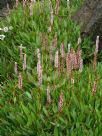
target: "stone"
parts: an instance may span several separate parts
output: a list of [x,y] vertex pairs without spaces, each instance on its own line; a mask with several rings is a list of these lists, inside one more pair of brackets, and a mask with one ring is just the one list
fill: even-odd
[[[95,41],[96,38],[99,34],[100,38],[100,41],[102,41],[102,0],[85,0],[85,1],[82,6],[74,15],[73,17],[72,15],[72,19],[76,22],[76,24],[80,25],[81,29],[81,33],[84,33],[85,35],[85,33],[91,36],[93,38],[91,39]],[[102,46],[101,45],[98,47],[102,49]]]
[[12,5],[14,1],[15,0],[0,0],[0,9],[2,9],[6,7],[8,2],[9,6],[10,5],[11,8],[12,6]]
[[100,35],[101,37],[102,31],[102,0],[85,0],[84,4],[83,5],[72,18],[75,22],[81,26],[81,32],[85,32],[92,35],[93,37],[97,37],[95,36]]
[[7,4],[9,4],[9,7],[12,8],[13,6],[14,0],[0,0],[0,17],[3,17],[7,15],[8,13],[7,8]]

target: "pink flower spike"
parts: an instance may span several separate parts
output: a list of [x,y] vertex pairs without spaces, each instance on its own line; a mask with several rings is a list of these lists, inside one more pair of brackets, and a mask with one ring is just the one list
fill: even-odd
[[15,62],[14,71],[17,76],[18,73],[17,66],[17,62]]
[[70,75],[72,70],[72,68],[71,57],[70,53],[67,53],[66,60],[66,66],[68,74]]
[[26,5],[26,0],[23,0],[23,9]]
[[24,49],[26,48],[22,46],[22,44],[19,46],[20,50],[20,60],[23,60],[23,49]]
[[40,51],[41,50],[37,49],[37,57],[38,59],[37,68],[38,77],[39,85],[43,84],[42,83],[42,70],[41,59],[40,61],[41,58]]
[[54,18],[53,11],[52,2],[49,0],[50,8],[50,24],[52,27]]
[[18,0],[16,0],[16,9],[18,6]]
[[24,54],[24,59],[23,66],[23,70],[26,70],[26,54]]
[[22,75],[23,74],[19,73],[18,80],[18,88],[21,89],[22,89],[23,86],[22,82],[23,78],[22,80]]
[[9,14],[10,12],[10,8],[8,3],[7,2],[7,8]]
[[36,0],[31,0],[31,2],[36,3]]
[[59,60],[58,49],[55,53],[55,68],[58,68],[58,64]]
[[37,67],[38,77],[39,85],[43,84],[42,83],[42,67],[40,63],[41,62],[38,62]]
[[33,14],[33,4],[31,0],[29,9],[30,11],[30,16],[34,15]]
[[48,84],[47,91],[47,103],[50,104],[51,102],[51,101],[50,88]]
[[96,50],[95,48],[96,53],[98,53],[99,43],[99,36],[97,36],[96,41]]
[[55,15],[58,15],[59,7],[59,0],[56,0],[55,13]]
[[58,111],[61,112],[62,112],[63,108],[63,102],[64,102],[63,98],[63,94],[62,91],[59,98],[58,107]]
[[81,37],[79,37],[78,40],[78,45],[80,45],[82,41]]
[[83,59],[80,60],[79,71],[82,72],[83,70]]
[[53,9],[51,0],[49,0],[50,8],[50,14],[53,14]]
[[50,58],[51,64],[53,61],[53,57],[52,52],[52,48],[50,46]]
[[64,43],[62,43],[60,49],[60,53],[62,58],[64,58],[65,54],[64,49]]

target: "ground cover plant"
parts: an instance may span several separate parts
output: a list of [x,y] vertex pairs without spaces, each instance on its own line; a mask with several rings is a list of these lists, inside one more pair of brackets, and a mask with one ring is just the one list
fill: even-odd
[[[101,98],[102,96],[101,90],[102,86],[102,71],[101,73],[102,64],[97,62],[98,48],[99,41],[99,37],[97,35],[96,42],[96,46],[90,47],[91,43],[89,38],[83,40],[80,36],[80,27],[75,24],[71,19],[71,15],[78,9],[81,4],[81,0],[65,1],[47,1],[26,2],[24,1],[20,3],[17,0],[13,10],[9,10],[10,14],[8,15],[6,19],[0,21],[0,92],[0,135],[3,136],[74,136],[101,135],[102,123],[102,116],[101,118],[102,110],[101,106],[102,100]],[[83,60],[89,59],[91,55],[92,56],[89,64],[85,65],[83,64]]]

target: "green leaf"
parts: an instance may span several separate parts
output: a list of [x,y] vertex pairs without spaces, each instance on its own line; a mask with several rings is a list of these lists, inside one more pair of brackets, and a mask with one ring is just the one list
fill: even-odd
[[26,116],[29,118],[30,110],[29,112],[28,108],[21,103],[21,106]]
[[58,136],[58,128],[56,126],[54,129],[54,136]]
[[30,93],[26,91],[25,93],[28,98],[32,99],[32,97]]
[[47,117],[48,116],[48,112],[44,106],[43,108],[44,113]]

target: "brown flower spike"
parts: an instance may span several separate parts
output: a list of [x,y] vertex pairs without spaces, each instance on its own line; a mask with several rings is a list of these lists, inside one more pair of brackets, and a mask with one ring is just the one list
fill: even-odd
[[22,89],[23,85],[22,80],[23,82],[22,75],[23,74],[19,73],[18,80],[18,88],[21,89]]

